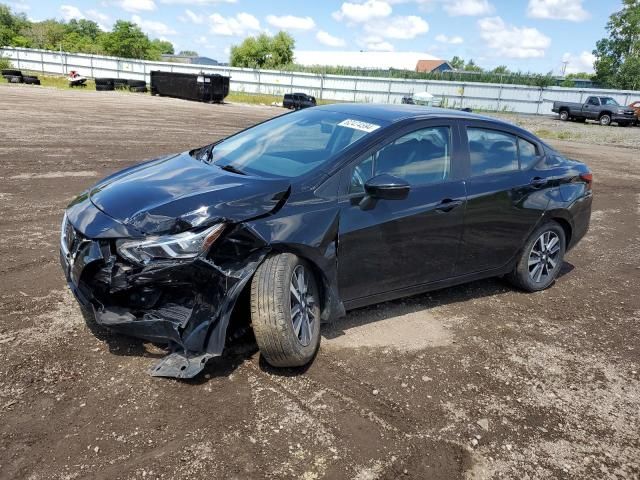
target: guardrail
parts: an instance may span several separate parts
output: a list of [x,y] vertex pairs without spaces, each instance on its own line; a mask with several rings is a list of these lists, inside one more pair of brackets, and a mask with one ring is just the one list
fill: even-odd
[[298,72],[291,72],[137,60],[105,56],[10,47],[2,47],[0,54],[10,59],[16,68],[54,74],[66,75],[70,70],[76,70],[88,77],[109,77],[135,79],[148,81],[151,70],[193,73],[223,74],[231,77],[230,86],[232,91],[278,95],[300,91],[322,99],[345,101],[385,103],[400,103],[404,95],[425,91],[442,100],[446,106],[459,108],[468,107],[476,110],[499,111],[539,114],[550,114],[553,101],[583,102],[587,96],[596,94],[613,97],[623,106],[640,99],[640,91],[544,87],[452,81],[417,80],[411,79],[326,75]]

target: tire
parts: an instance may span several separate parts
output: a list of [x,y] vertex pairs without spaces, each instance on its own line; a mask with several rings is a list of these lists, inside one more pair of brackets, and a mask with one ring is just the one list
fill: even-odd
[[113,86],[115,82],[114,83],[114,79],[110,78],[95,78],[95,82],[96,86],[99,85],[109,85]]
[[566,121],[570,120],[570,116],[568,111],[564,110],[563,110],[559,112],[559,117],[561,121]]
[[138,80],[128,80],[127,83],[129,87],[146,87],[146,81]]
[[23,82],[26,84],[40,85],[40,80],[35,76],[23,76]]
[[[566,247],[566,237],[563,228],[556,222],[550,221],[537,228],[528,238],[514,271],[506,277],[513,285],[527,292],[534,292],[546,289],[553,284],[562,266]],[[543,243],[552,244],[546,250]],[[529,265],[530,260],[537,262]],[[535,254],[538,250],[541,254]]]
[[20,70],[10,69],[4,69],[2,70],[1,71],[1,75],[6,77],[9,76],[22,76],[22,72]]
[[96,84],[96,91],[114,91],[115,89],[113,85],[114,84]]
[[[257,270],[251,282],[251,320],[256,340],[262,356],[273,367],[297,367],[305,365],[313,359],[319,347],[320,341],[320,320],[319,289],[314,275],[307,262],[290,253],[270,255]],[[296,302],[302,292],[303,304]],[[298,279],[306,284],[306,293]],[[294,324],[295,319],[298,326],[296,334]],[[293,285],[298,293],[294,294],[292,290]],[[296,307],[300,313],[295,314]],[[292,321],[292,310],[295,316]]]
[[601,126],[609,126],[611,123],[611,116],[608,114],[604,114],[599,117],[599,122]]

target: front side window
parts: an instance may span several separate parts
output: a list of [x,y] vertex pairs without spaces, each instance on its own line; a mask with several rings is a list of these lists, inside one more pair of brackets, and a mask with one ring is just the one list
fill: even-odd
[[599,106],[600,104],[600,103],[597,97],[589,97],[588,102],[586,102],[590,105]]
[[364,193],[364,184],[372,177],[383,174],[388,174],[403,179],[413,186],[426,185],[444,181],[449,177],[451,152],[450,127],[431,127],[415,131],[401,137],[364,159],[354,168],[350,185],[350,193]]
[[519,169],[518,160],[518,154],[515,136],[505,133],[493,130],[477,128],[468,128],[467,132],[469,147],[471,170],[471,176],[477,176],[514,171]]

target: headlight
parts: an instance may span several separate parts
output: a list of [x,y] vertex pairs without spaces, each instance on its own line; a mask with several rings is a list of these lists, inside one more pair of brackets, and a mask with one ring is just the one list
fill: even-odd
[[197,232],[186,232],[174,235],[151,237],[145,240],[117,240],[116,246],[119,253],[125,258],[139,265],[145,265],[154,260],[179,260],[192,259],[204,252],[218,239],[224,229],[224,224],[218,224],[205,230]]

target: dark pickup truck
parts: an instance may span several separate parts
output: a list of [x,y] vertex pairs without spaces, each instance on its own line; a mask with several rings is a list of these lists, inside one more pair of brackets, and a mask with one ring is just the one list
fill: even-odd
[[297,110],[305,108],[312,107],[316,106],[316,101],[315,97],[302,93],[293,93],[289,94],[285,94],[283,101],[283,107],[285,108]]
[[610,97],[589,96],[584,104],[568,102],[554,101],[552,111],[559,114],[560,119],[564,121],[573,120],[579,121],[592,120],[596,120],[602,125],[607,126],[614,122],[621,126],[625,127],[635,122],[634,110],[626,106],[619,105],[616,100]]

